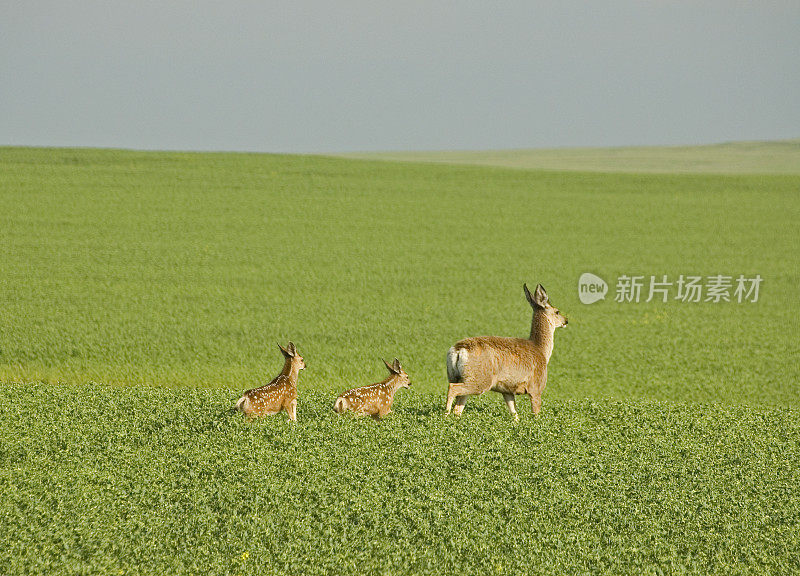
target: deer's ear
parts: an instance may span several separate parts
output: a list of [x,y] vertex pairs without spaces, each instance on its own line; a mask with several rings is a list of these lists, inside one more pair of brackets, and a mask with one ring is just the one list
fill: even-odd
[[389,371],[394,374],[397,374],[398,372],[392,364],[390,364],[383,359],[382,360],[386,366]]
[[534,294],[531,294],[525,283],[523,287],[524,288],[525,294],[528,301],[532,306],[542,308],[546,307],[548,302],[548,297],[544,288],[541,284],[537,284]]
[[290,341],[288,344],[287,348],[291,355],[294,356],[298,353],[297,352],[296,347],[294,343]]
[[541,284],[537,284],[536,290],[534,294],[534,301],[541,307],[546,307],[549,300],[545,289]]
[[287,358],[291,358],[293,355],[291,352],[278,343],[278,347],[279,347],[283,355]]
[[394,359],[393,367],[395,371],[395,372],[399,374],[402,370],[401,364],[397,358]]
[[531,293],[529,289],[528,290],[526,282],[523,286],[524,292],[527,300],[531,306],[537,306],[537,304],[534,297]]

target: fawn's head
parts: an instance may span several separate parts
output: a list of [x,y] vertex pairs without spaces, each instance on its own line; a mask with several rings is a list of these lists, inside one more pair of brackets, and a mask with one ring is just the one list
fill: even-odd
[[544,287],[538,283],[533,296],[529,291],[525,283],[523,286],[527,300],[533,308],[535,313],[543,314],[554,328],[563,327],[567,325],[568,321],[566,317],[561,314],[559,310],[551,305]]
[[282,353],[287,360],[289,360],[293,368],[297,367],[297,371],[304,369],[306,365],[303,358],[297,352],[296,347],[293,342],[289,342],[286,348],[285,348],[279,344],[278,345]]
[[395,358],[393,363],[390,364],[384,360],[383,361],[390,373],[395,376],[399,378],[399,380],[395,380],[398,388],[402,387],[409,388],[411,384],[410,379],[407,373],[405,372],[400,364],[399,360]]

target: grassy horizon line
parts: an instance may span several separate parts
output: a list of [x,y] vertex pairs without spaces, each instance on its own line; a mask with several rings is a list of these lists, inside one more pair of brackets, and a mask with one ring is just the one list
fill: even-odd
[[153,149],[124,147],[78,146],[0,145],[0,152],[13,150],[110,151],[151,154],[277,156],[335,158],[356,160],[458,164],[532,170],[588,172],[665,173],[746,174],[800,174],[800,138],[772,140],[747,140],[691,145],[560,146],[554,147],[478,149],[353,151],[345,152],[316,151],[308,152],[235,150]]
[[718,174],[800,174],[800,138],[759,141],[736,141],[698,145],[584,147],[516,148],[489,150],[392,151],[380,152],[355,152],[334,155],[341,158],[389,161],[479,165],[528,170],[542,170],[600,172]]

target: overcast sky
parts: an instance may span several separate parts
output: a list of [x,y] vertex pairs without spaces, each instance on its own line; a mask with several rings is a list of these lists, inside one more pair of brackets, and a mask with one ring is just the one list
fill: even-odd
[[529,148],[573,146],[691,144],[800,137],[800,2],[672,1],[507,2],[363,1],[322,2],[89,1],[67,2],[3,0],[0,9],[0,145],[93,146],[149,149],[240,150],[275,152]]

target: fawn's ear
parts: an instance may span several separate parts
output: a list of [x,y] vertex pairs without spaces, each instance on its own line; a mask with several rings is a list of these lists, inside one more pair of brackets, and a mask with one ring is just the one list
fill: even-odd
[[296,347],[294,343],[290,341],[288,344],[287,348],[289,352],[290,352],[292,356],[295,356],[297,353]]
[[287,358],[291,358],[293,355],[291,352],[278,343],[278,345],[283,355]]
[[399,370],[395,368],[395,366],[391,364],[390,364],[383,359],[382,360],[386,366],[389,371],[394,374],[398,374]]
[[395,370],[395,372],[399,374],[402,370],[401,364],[397,358],[394,359],[393,367]]

